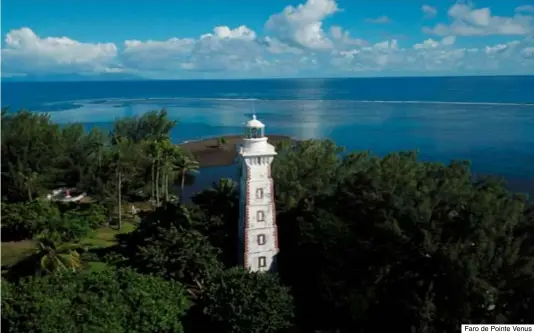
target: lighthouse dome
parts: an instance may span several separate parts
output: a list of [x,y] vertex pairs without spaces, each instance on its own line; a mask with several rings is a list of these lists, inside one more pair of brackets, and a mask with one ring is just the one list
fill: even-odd
[[264,128],[265,126],[261,121],[257,120],[256,115],[253,115],[253,116],[252,120],[250,120],[246,123],[246,127],[249,128]]

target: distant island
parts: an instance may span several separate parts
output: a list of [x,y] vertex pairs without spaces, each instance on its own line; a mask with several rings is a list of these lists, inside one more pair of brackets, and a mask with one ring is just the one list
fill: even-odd
[[2,82],[82,82],[105,81],[131,81],[148,80],[146,78],[132,74],[124,73],[100,73],[92,75],[83,75],[75,73],[64,73],[66,74],[44,75],[28,75],[22,76],[2,77]]

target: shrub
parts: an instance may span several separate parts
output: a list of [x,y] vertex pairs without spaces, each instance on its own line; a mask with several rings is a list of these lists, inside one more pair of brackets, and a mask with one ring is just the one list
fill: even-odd
[[203,290],[199,304],[212,327],[210,331],[229,333],[252,332],[263,333],[276,332],[291,326],[293,315],[293,300],[289,293],[288,288],[281,286],[275,275],[263,273],[249,272],[241,268],[234,268],[222,272],[207,282]]
[[75,211],[67,213],[59,219],[49,221],[46,231],[60,235],[60,240],[64,242],[72,242],[78,241],[83,237],[87,235],[92,229],[90,225],[88,220],[82,215]]
[[63,215],[76,216],[76,218],[82,218],[86,220],[88,225],[92,228],[96,228],[106,223],[108,219],[107,209],[103,205],[94,203],[87,204],[73,203],[69,203],[67,204],[60,204],[60,208],[63,214]]
[[85,236],[92,230],[104,224],[107,219],[106,209],[102,205],[94,204],[59,204],[42,200],[35,200],[30,202],[6,204],[2,202],[2,239],[5,241],[16,241],[34,238],[43,232],[56,233],[60,235],[62,241],[76,241]]
[[28,332],[42,333],[49,332],[93,332],[134,333],[183,332],[181,318],[189,306],[183,286],[174,281],[166,281],[161,278],[139,274],[129,269],[113,270],[108,268],[98,272],[86,273],[71,273],[47,277],[23,279],[20,283],[11,285],[2,285],[2,329],[9,333]]
[[62,218],[59,209],[54,204],[47,201],[36,200],[31,202],[7,204],[2,203],[2,239],[5,241],[15,241],[32,238],[46,229],[50,223],[55,223]]

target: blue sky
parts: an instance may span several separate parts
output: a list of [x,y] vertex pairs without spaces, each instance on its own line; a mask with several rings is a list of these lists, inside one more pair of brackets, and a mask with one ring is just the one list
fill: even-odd
[[309,0],[293,1],[271,0],[151,0],[95,0],[89,1],[57,0],[3,0],[2,5],[2,76],[42,75],[69,73],[92,75],[103,73],[124,73],[153,78],[215,78],[357,76],[495,74],[534,74],[534,2],[525,0],[452,1],[448,0]]

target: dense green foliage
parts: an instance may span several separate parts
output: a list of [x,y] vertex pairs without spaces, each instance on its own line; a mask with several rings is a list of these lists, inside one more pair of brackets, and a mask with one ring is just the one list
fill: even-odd
[[238,230],[236,226],[236,222],[239,218],[239,195],[237,183],[229,179],[224,178],[213,184],[212,188],[203,191],[193,196],[192,200],[201,216],[197,220],[199,221],[197,229],[207,236],[210,242],[220,250],[220,259],[226,267],[234,267],[237,263],[237,258]]
[[185,295],[185,290],[179,283],[136,273],[131,270],[106,270],[98,273],[84,274],[70,274],[26,279],[13,286],[2,286],[2,330],[9,332],[40,332],[44,333],[69,332],[100,332],[104,333],[119,332],[130,333],[157,332],[166,333],[183,332],[181,320],[190,304]]
[[241,268],[234,268],[222,272],[207,282],[199,302],[203,307],[203,313],[212,326],[210,332],[254,333],[264,333],[277,332],[281,329],[290,327],[293,315],[292,300],[287,288],[280,285],[276,277],[269,274],[255,273],[250,273]]
[[81,124],[71,124],[61,127],[51,122],[49,116],[24,111],[15,113],[2,112],[2,195],[3,201],[11,202],[32,199],[60,186],[74,187],[104,201],[111,198],[116,206],[123,199],[139,196],[159,201],[163,198],[169,199],[169,188],[175,180],[184,178],[183,169],[193,170],[199,166],[191,162],[191,157],[184,151],[170,143],[170,132],[177,122],[168,119],[166,110],[147,113],[140,117],[125,118],[116,121],[112,131],[105,133],[97,127],[87,132]]
[[32,238],[44,231],[50,225],[49,221],[56,221],[61,219],[61,214],[57,206],[45,201],[38,200],[34,201],[15,203],[14,204],[2,203],[2,240],[19,240]]
[[[239,202],[237,183],[225,178],[195,196],[186,204],[173,195],[184,185],[185,175],[199,167],[192,157],[170,143],[169,133],[175,124],[162,111],[117,121],[109,135],[95,129],[87,133],[77,123],[61,128],[51,123],[47,117],[26,113],[2,116],[2,229],[13,239],[35,238],[38,247],[28,264],[40,267],[31,278],[19,280],[17,274],[4,275],[10,282],[2,281],[2,328],[9,332],[181,332],[278,332],[286,329],[302,332],[390,332],[431,333],[459,331],[462,323],[534,323],[534,209],[523,196],[508,192],[503,182],[493,178],[474,180],[467,162],[455,161],[447,165],[417,161],[416,153],[393,153],[381,158],[364,152],[341,155],[342,149],[330,141],[313,140],[280,144],[272,166],[280,241],[279,275],[251,273],[236,267]],[[123,205],[139,199],[152,201],[153,209],[144,213],[134,232],[121,236],[116,246],[85,250],[75,243],[93,229],[108,224],[110,216],[118,219],[120,229]],[[62,205],[37,199],[49,190],[63,185],[74,186],[88,192],[95,202],[90,205]],[[113,267],[91,273],[83,258]]]
[[[337,161],[330,142],[307,142],[304,150],[282,149],[275,162],[277,184],[282,184],[279,189],[302,199],[278,215],[281,248],[280,269],[284,282],[291,286],[296,300],[300,326],[312,329],[340,329],[344,331],[395,331],[438,332],[458,330],[461,323],[492,323],[499,322],[520,323],[533,322],[528,309],[533,306],[534,286],[534,253],[525,241],[532,237],[532,221],[525,217],[526,200],[524,196],[510,194],[499,181],[492,179],[473,181],[467,163],[453,162],[448,166],[435,163],[418,162],[414,153],[391,154],[381,159],[367,154],[351,154]],[[336,179],[321,187],[317,186],[318,179],[301,177],[293,161],[309,160],[313,150],[327,162],[325,169],[314,169],[314,176],[320,179]],[[387,312],[390,320],[381,320]],[[327,148],[331,156],[323,155]]]
[[150,219],[145,219],[133,233],[124,237],[121,242],[123,249],[124,256],[128,258],[127,265],[136,268],[142,272],[160,275],[168,279],[175,279],[190,284],[195,283],[202,279],[207,277],[221,269],[217,256],[219,252],[198,229],[199,223],[194,215],[186,207],[170,204],[157,210]]
[[107,214],[106,210],[102,205],[96,204],[57,204],[49,201],[41,200],[35,200],[30,202],[6,203],[2,203],[2,237],[4,241],[10,241],[33,238],[45,233],[51,233],[56,234],[62,241],[78,241],[92,230],[104,224],[107,220]]

